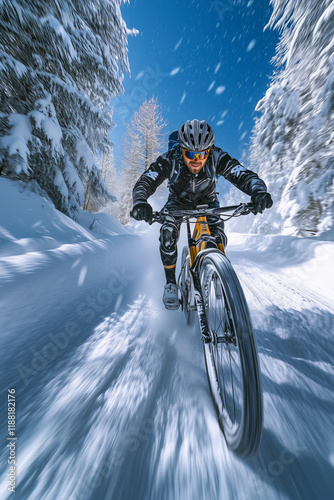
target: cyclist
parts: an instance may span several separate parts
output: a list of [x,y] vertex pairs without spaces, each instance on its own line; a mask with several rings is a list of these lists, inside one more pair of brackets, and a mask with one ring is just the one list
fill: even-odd
[[[169,179],[169,197],[164,207],[164,211],[195,209],[199,205],[205,204],[212,208],[219,207],[216,190],[217,177],[222,176],[246,194],[250,195],[254,208],[254,213],[261,213],[266,208],[270,208],[273,202],[264,182],[253,172],[247,169],[234,159],[230,155],[214,145],[214,133],[210,125],[205,121],[194,119],[183,124],[178,132],[178,144],[158,158],[141,176],[136,183],[133,192],[133,205],[132,216],[137,220],[144,220],[148,223],[151,219],[153,210],[147,200],[164,180]],[[180,229],[180,223],[167,221],[161,226],[160,235],[160,253],[166,276],[166,283],[163,296],[163,301],[167,309],[177,309],[179,305],[178,292],[175,273],[177,258],[177,245]],[[223,221],[208,220],[209,227],[212,235],[225,246],[227,242]]]

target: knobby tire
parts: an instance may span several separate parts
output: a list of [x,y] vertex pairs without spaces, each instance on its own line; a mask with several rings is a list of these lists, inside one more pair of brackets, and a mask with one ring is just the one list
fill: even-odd
[[219,422],[229,448],[242,457],[246,457],[254,454],[258,447],[260,441],[262,426],[262,393],[258,357],[248,307],[240,284],[232,265],[223,253],[213,252],[204,256],[200,265],[200,277],[206,315],[212,342],[203,344],[206,367],[212,400],[216,409]]

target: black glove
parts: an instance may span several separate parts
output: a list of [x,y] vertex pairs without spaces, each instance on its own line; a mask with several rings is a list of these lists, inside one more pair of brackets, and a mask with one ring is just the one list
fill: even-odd
[[253,204],[254,209],[253,214],[262,213],[264,209],[268,209],[272,207],[273,203],[271,196],[268,192],[263,191],[259,191],[254,193],[251,195],[251,200]]
[[144,220],[149,223],[152,218],[153,210],[150,204],[146,202],[140,202],[135,205],[131,213],[131,216],[135,219],[139,221]]

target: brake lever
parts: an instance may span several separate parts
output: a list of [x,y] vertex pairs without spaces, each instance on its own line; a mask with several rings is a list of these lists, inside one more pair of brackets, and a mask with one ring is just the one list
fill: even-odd
[[148,220],[148,224],[151,225],[156,222],[160,222],[161,221],[163,217],[161,213],[159,212],[153,212],[152,216],[150,220],[149,222]]
[[150,226],[151,225],[155,222],[161,222],[159,223],[168,222],[175,222],[175,218],[167,212],[162,211],[160,212],[153,212],[151,220],[148,222]]
[[159,213],[158,212],[154,212],[152,215],[151,219],[148,222],[149,225],[151,225],[155,222],[157,221],[157,217]]
[[252,208],[253,208],[251,204],[247,203],[243,203],[234,211],[233,216],[240,215],[246,215],[252,212],[253,211]]

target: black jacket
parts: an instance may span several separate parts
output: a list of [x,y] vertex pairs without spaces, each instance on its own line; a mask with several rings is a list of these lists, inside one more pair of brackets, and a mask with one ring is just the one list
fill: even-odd
[[136,183],[133,192],[133,204],[146,201],[155,191],[164,180],[169,179],[169,184],[170,194],[192,205],[204,204],[216,199],[216,184],[219,176],[222,176],[246,194],[251,195],[258,191],[267,191],[266,185],[256,174],[242,166],[237,160],[232,158],[215,145],[211,149],[209,157],[203,169],[197,174],[192,174],[184,163],[180,146],[177,147],[159,156],[141,176]]

